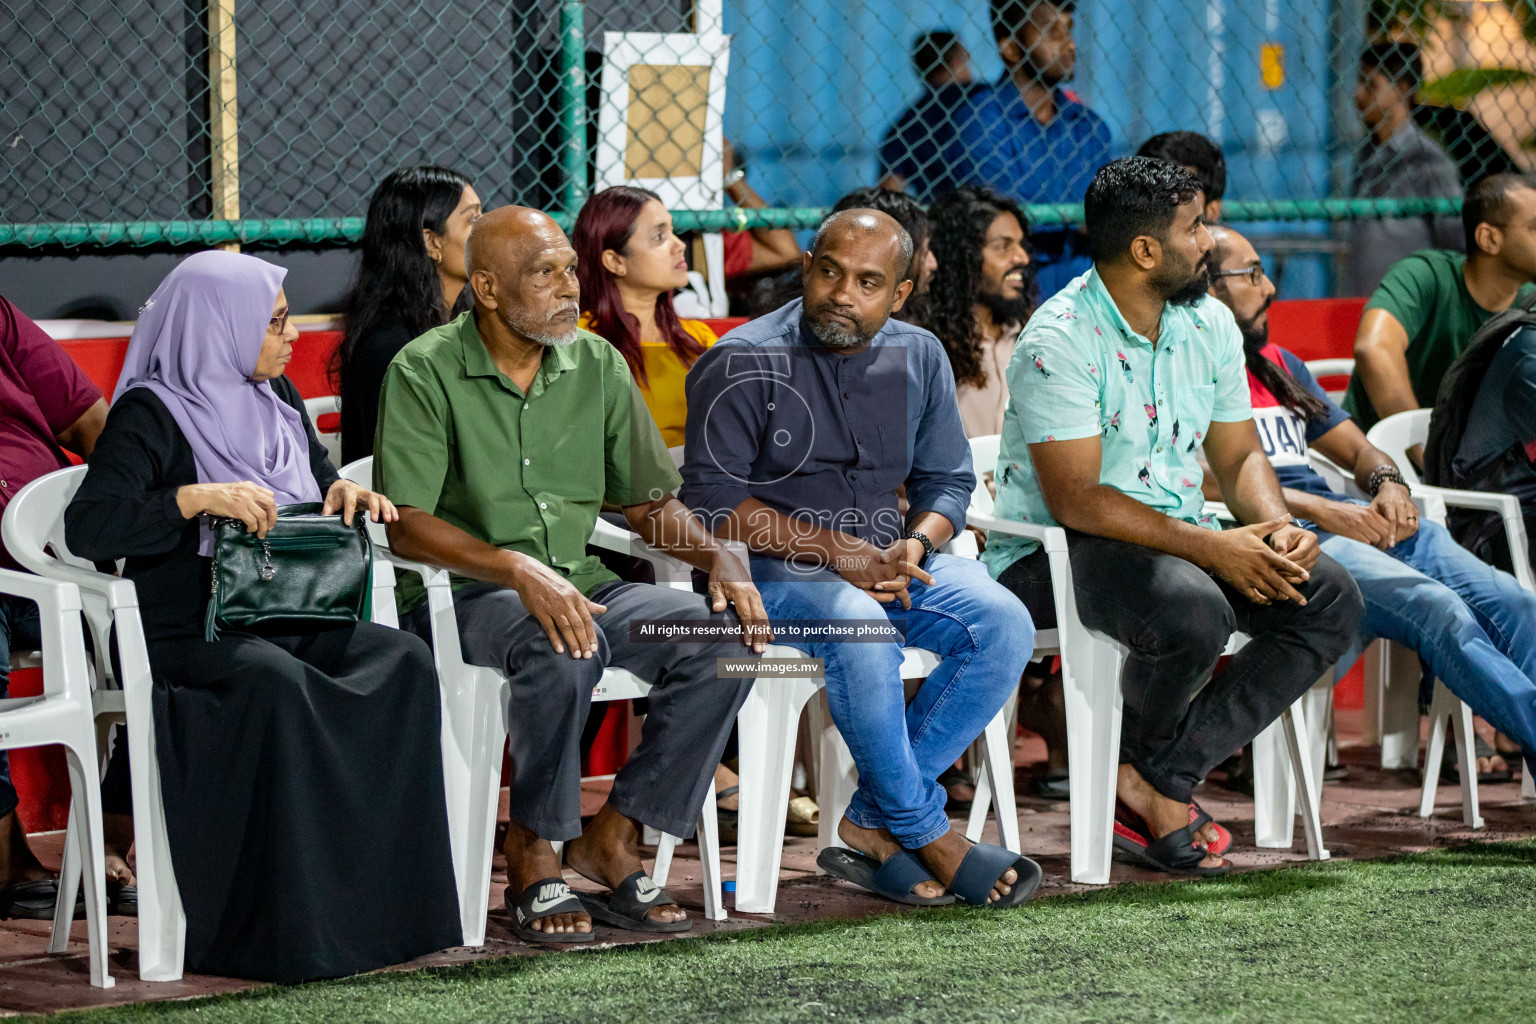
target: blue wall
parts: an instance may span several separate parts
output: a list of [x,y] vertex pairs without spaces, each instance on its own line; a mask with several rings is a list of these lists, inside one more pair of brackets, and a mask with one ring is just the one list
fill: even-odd
[[[1218,139],[1228,159],[1230,198],[1313,198],[1329,195],[1330,154],[1349,143],[1330,125],[1329,0],[1079,0],[1077,12],[1078,75],[1071,87],[1110,123],[1118,153],[1128,153],[1152,133],[1176,129],[1200,130]],[[926,0],[781,0],[776,4],[728,0],[724,26],[733,36],[725,132],[747,156],[756,188],[772,205],[827,206],[847,190],[876,180],[878,145],[890,122],[920,90],[907,62],[911,41],[919,31],[943,26],[958,32],[972,54],[978,77],[991,80],[1001,74],[983,0],[937,3]],[[1316,258],[1292,258],[1286,268],[1284,290],[1288,298],[1327,294],[1325,262]],[[1270,92],[1260,82],[1259,53],[1265,41],[1284,46],[1285,84]],[[1324,233],[1327,225],[1252,225],[1255,235],[1280,230]]]

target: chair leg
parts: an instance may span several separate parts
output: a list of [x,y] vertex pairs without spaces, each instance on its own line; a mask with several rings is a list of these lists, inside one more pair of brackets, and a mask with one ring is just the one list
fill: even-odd
[[712,784],[706,791],[705,799],[696,828],[696,839],[700,858],[704,908],[706,919],[714,921],[725,921],[727,917],[723,896],[718,833],[718,820],[714,790]]
[[165,982],[182,979],[186,923],[171,857],[150,699],[151,684],[141,630],[121,627],[118,637],[127,722],[131,797],[134,811],[135,874],[139,900],[137,920],[139,978],[144,981]]
[[450,829],[450,846],[459,890],[462,936],[465,946],[484,946],[489,902],[490,876],[499,793],[500,767],[506,736],[504,682],[498,674],[487,670],[472,670],[465,690],[444,696],[442,740],[446,799]]
[[71,800],[58,885],[56,906],[48,948],[48,953],[62,953],[67,951],[82,868],[80,839],[75,802]]
[[[994,807],[1000,844],[1011,852],[1021,852],[1016,802],[1014,793],[1011,734],[1008,725],[1010,717],[1006,707],[1000,710],[984,731],[982,740],[983,770],[977,776],[977,790],[967,830],[967,838],[974,842],[979,841],[989,802]],[[983,796],[982,787],[984,779],[989,799]]]
[[1382,658],[1385,663],[1383,691],[1380,698],[1382,768],[1390,770],[1416,768],[1419,736],[1419,708],[1418,697],[1422,672],[1419,659],[1411,649],[1384,642]]
[[[1476,764],[1475,734],[1470,707],[1456,698],[1446,688],[1445,693],[1455,704],[1451,716],[1461,768],[1459,772],[1464,824],[1471,829],[1480,829],[1484,827],[1484,821],[1480,814]],[[1438,775],[1438,763],[1427,767],[1427,773],[1432,768]],[[1444,684],[1437,679],[1436,686],[1444,690]]]
[[1329,670],[1301,698],[1305,716],[1307,735],[1305,739],[1312,771],[1314,801],[1320,809],[1324,773],[1328,762],[1329,749],[1332,744],[1333,696],[1336,676],[1334,670]]
[[1294,836],[1294,809],[1297,799],[1295,780],[1288,758],[1282,721],[1290,712],[1289,707],[1281,716],[1259,733],[1252,743],[1255,823],[1255,842],[1260,848],[1290,849]]
[[823,689],[812,701],[813,726],[813,735],[818,737],[820,771],[817,801],[820,812],[818,833],[819,849],[844,845],[836,832],[858,786],[858,774],[846,742],[826,711],[825,694]]
[[989,771],[984,757],[981,768],[975,776],[973,801],[967,818],[966,837],[972,842],[978,842],[984,831],[985,820],[993,802],[993,795]]
[[[80,863],[84,873],[91,984],[99,988],[112,988],[116,981],[109,973],[107,938],[107,915],[102,817],[99,779],[94,776],[98,769],[94,753],[83,755],[78,747],[66,744],[65,750],[72,790],[72,817],[76,826],[74,831]],[[73,900],[72,895],[69,906],[72,916]],[[85,747],[88,751],[93,744],[86,743]]]
[[1536,800],[1536,779],[1528,767],[1522,769],[1523,780],[1521,790],[1521,797],[1525,800]]
[[1440,768],[1443,759],[1448,720],[1454,713],[1454,706],[1445,698],[1452,697],[1440,681],[1436,680],[1429,713],[1429,732],[1426,747],[1424,778],[1418,815],[1423,818],[1432,816],[1438,788]]
[[738,716],[739,758],[739,804],[735,908],[741,913],[773,913],[776,899],[795,742],[800,711],[820,685],[811,679],[762,680],[751,690]]
[[1388,641],[1376,640],[1366,646],[1361,656],[1364,695],[1362,741],[1367,745],[1380,745],[1382,737],[1382,699],[1384,694],[1386,665],[1384,652]]
[[1066,710],[1070,783],[1071,877],[1076,883],[1105,884],[1109,881],[1114,811],[1123,702],[1119,683],[1121,656],[1114,644],[1074,630],[1063,646],[1063,679]]
[[1324,845],[1320,815],[1320,782],[1314,783],[1312,768],[1312,756],[1307,746],[1308,733],[1305,706],[1305,695],[1282,714],[1280,721],[1294,776],[1296,800],[1299,805],[1310,860],[1327,860],[1331,855]]

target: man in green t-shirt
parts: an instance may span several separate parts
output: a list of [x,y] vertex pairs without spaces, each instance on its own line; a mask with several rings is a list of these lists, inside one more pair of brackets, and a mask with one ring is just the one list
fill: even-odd
[[[554,943],[592,941],[592,919],[638,932],[681,931],[692,925],[685,913],[646,875],[637,852],[640,824],[677,836],[690,835],[735,718],[753,683],[755,659],[770,639],[761,599],[743,563],[718,543],[672,494],[681,480],[620,353],[603,339],[579,329],[576,254],[555,221],[532,209],[505,207],[481,217],[471,232],[467,255],[475,310],[410,342],[390,363],[381,392],[374,465],[374,485],[398,505],[401,518],[388,527],[390,547],[403,557],[447,568],[455,575],[454,609],[465,659],[503,673],[509,681],[510,821],[504,849],[508,866],[507,907],[515,933],[524,940]],[[642,740],[614,780],[608,800],[584,832],[580,815],[580,742],[595,688],[607,667],[625,668],[653,686]],[[709,595],[618,580],[586,548],[604,502],[621,508],[630,527],[646,542],[709,573]],[[551,841],[565,841],[565,863],[611,892],[576,896],[566,887]],[[402,593],[404,627],[429,637],[428,611],[419,585]],[[738,662],[723,679],[716,662]]]
[[[1479,326],[1497,312],[1507,309],[1536,279],[1536,187],[1518,175],[1493,175],[1472,184],[1464,197],[1462,215],[1467,255],[1445,250],[1423,250],[1395,263],[1368,302],[1355,341],[1356,368],[1343,404],[1366,431],[1381,419],[1398,412],[1434,406],[1441,378]],[[1409,453],[1418,462],[1422,461],[1417,448]]]

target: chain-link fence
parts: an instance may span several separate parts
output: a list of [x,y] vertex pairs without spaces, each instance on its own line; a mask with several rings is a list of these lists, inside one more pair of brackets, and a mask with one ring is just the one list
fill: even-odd
[[[5,0],[0,30],[0,246],[64,247],[245,242],[320,244],[355,241],[374,184],[397,166],[431,161],[461,169],[492,202],[518,202],[570,216],[591,186],[629,178],[663,183],[691,226],[808,225],[844,191],[883,180],[927,199],[958,183],[986,183],[1027,202],[1037,224],[1070,217],[1092,170],[1164,130],[1195,130],[1220,143],[1228,165],[1227,218],[1299,222],[1321,237],[1347,217],[1453,212],[1461,185],[1484,172],[1530,167],[1536,130],[1536,0],[1010,0],[779,0],[517,0]],[[725,138],[768,208],[742,215],[721,197]]]

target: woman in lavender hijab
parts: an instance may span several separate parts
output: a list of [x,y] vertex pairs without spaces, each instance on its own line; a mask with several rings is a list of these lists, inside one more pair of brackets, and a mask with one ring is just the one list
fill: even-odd
[[282,269],[249,256],[212,251],[187,257],[162,283],[141,311],[113,404],[86,476],[65,515],[70,549],[95,561],[126,559],[124,575],[135,582],[154,678],[155,737],[173,863],[186,917],[186,966],[189,971],[288,982],[350,974],[396,963],[461,942],[441,771],[438,689],[428,648],[413,635],[367,622],[284,636],[228,631],[206,643],[202,625],[209,587],[210,540],[198,523],[203,512],[238,519],[262,536],[274,525],[278,504],[323,500],[326,511],[392,521],[397,513],[387,499],[338,478],[304,413],[295,387],[282,376],[298,332],[289,324]]

